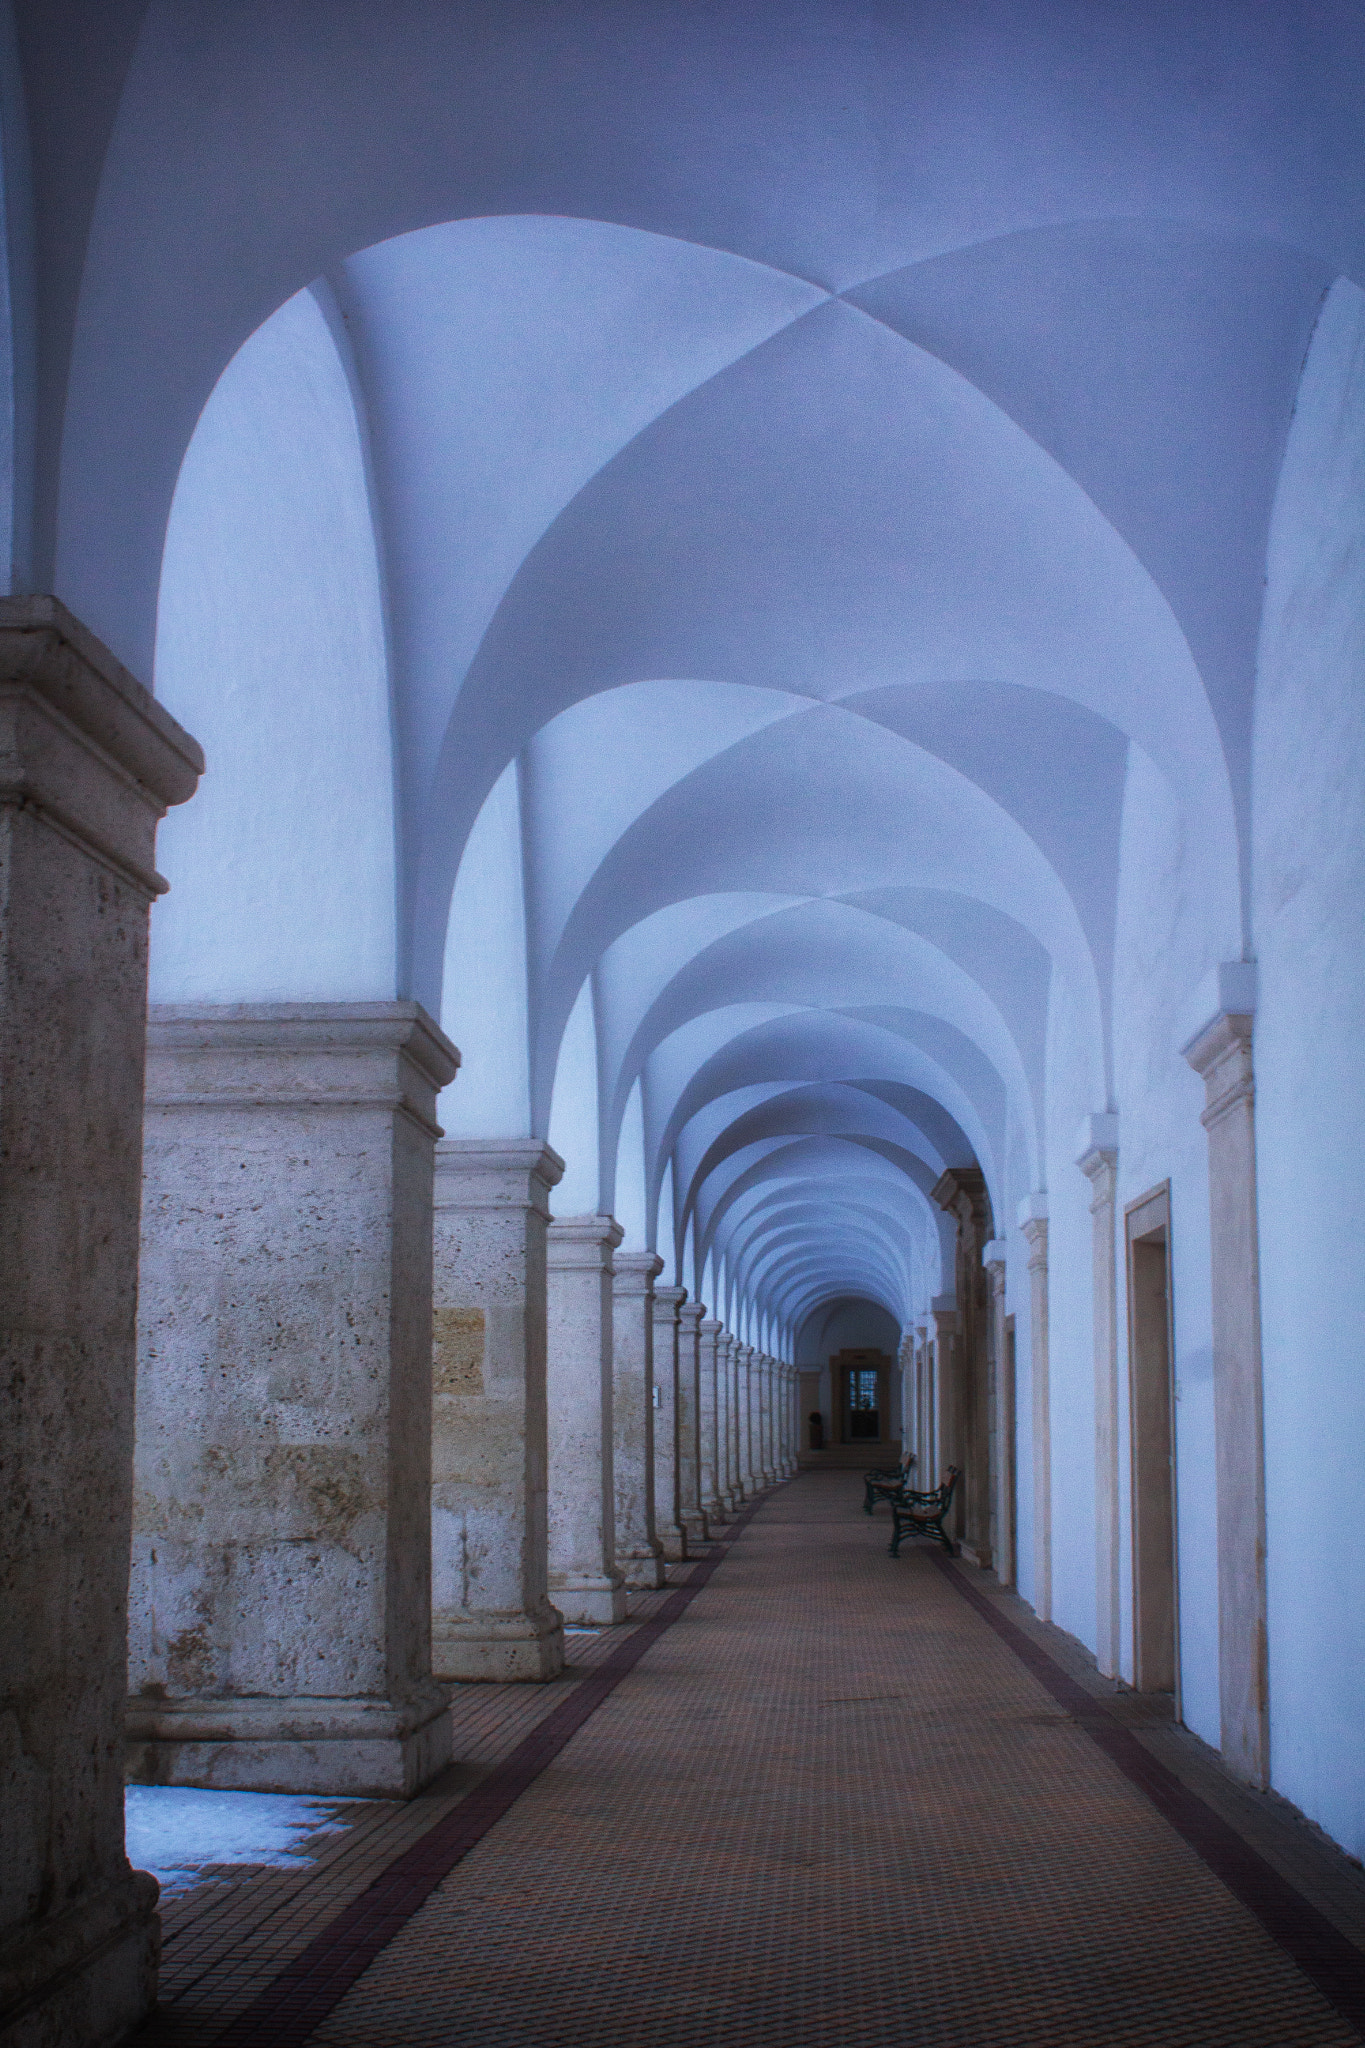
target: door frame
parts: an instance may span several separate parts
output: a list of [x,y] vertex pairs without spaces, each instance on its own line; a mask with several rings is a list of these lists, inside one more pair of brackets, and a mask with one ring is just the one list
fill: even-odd
[[1182,1681],[1180,1593],[1179,1494],[1171,1186],[1169,1178],[1124,1205],[1124,1244],[1127,1309],[1130,1466],[1130,1549],[1132,1580],[1132,1631],[1134,1682],[1140,1680],[1140,1525],[1138,1381],[1139,1366],[1134,1253],[1137,1244],[1159,1241],[1164,1249],[1166,1322],[1167,1398],[1169,1433],[1172,1671],[1175,1721],[1182,1722]]

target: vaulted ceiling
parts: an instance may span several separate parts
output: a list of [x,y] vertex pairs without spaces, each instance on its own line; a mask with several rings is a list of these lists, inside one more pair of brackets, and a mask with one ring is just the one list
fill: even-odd
[[[134,664],[156,683],[210,752],[204,798],[169,830],[163,993],[413,994],[439,1014],[467,1056],[444,1117],[466,1135],[548,1134],[569,1161],[560,1207],[609,1208],[754,1337],[785,1346],[822,1303],[865,1297],[903,1323],[952,1281],[934,1185],[950,1166],[981,1165],[998,1229],[1046,1172],[1059,1105],[1112,1105],[1115,933],[1135,768],[1164,789],[1182,837],[1209,959],[1243,951],[1250,716],[1268,520],[1301,363],[1324,292],[1361,269],[1364,16],[1357,7],[972,4],[330,4],[325,38],[304,0],[111,11],[80,57],[114,111],[96,185],[50,179],[39,220],[88,222],[77,290],[57,291],[71,236],[48,235],[49,327],[68,304],[67,378],[37,391],[38,557],[50,550],[58,590]],[[21,31],[35,80],[53,60],[34,9]]]

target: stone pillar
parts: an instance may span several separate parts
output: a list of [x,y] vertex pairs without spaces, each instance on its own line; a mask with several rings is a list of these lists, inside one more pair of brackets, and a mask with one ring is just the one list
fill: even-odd
[[[653,1425],[655,1534],[665,1561],[679,1562],[687,1559],[687,1531],[681,1519],[682,1487],[681,1483],[683,1408],[680,1398],[679,1311],[686,1289],[654,1286],[653,1295],[653,1350],[654,1398]],[[690,1405],[690,1428],[695,1439],[695,1394]],[[690,1450],[695,1472],[695,1440]]]
[[769,1485],[776,1484],[780,1477],[780,1460],[776,1437],[777,1410],[776,1395],[776,1363],[769,1354],[759,1354],[762,1412],[763,1460],[765,1483]]
[[991,1338],[994,1457],[991,1465],[995,1480],[994,1518],[995,1532],[995,1568],[1001,1586],[1014,1587],[1017,1577],[1014,1534],[1015,1520],[1015,1387],[1008,1354],[1006,1296],[1006,1241],[998,1239],[989,1241],[983,1249],[983,1260],[990,1286],[990,1334]]
[[933,1199],[957,1220],[955,1278],[957,1325],[953,1346],[952,1429],[956,1451],[951,1461],[961,1468],[953,1516],[954,1530],[960,1537],[964,1557],[984,1570],[992,1567],[991,1522],[993,1482],[990,1458],[990,1417],[987,1292],[980,1252],[991,1235],[989,1198],[981,1169],[973,1167],[949,1168],[931,1190]]
[[753,1347],[737,1340],[735,1346],[735,1367],[738,1403],[739,1429],[739,1482],[747,1498],[754,1498],[762,1487],[761,1458],[755,1422],[755,1410],[757,1398],[757,1371]]
[[706,1315],[705,1304],[682,1300],[678,1312],[679,1408],[679,1475],[680,1517],[690,1545],[703,1545],[709,1541],[707,1506],[714,1497],[714,1377],[704,1396],[700,1326]]
[[730,1508],[725,1493],[726,1391],[719,1368],[718,1343],[723,1328],[718,1319],[707,1316],[703,1311],[698,1321],[702,1463],[702,1507],[709,1526],[730,1520]]
[[612,1624],[627,1618],[624,1578],[615,1561],[613,1421],[612,1261],[623,1232],[610,1216],[588,1215],[552,1220],[547,1239],[548,1563],[549,1596],[567,1622],[583,1625]]
[[933,1330],[931,1378],[933,1398],[932,1474],[925,1481],[926,1490],[937,1486],[951,1464],[962,1465],[956,1395],[955,1343],[958,1327],[958,1319],[955,1293],[934,1297],[931,1303]]
[[788,1361],[784,1366],[786,1385],[785,1411],[787,1434],[787,1460],[789,1476],[796,1477],[800,1469],[801,1422],[800,1377],[798,1366]]
[[433,1669],[441,1680],[544,1680],[556,1677],[564,1661],[562,1621],[547,1593],[546,1239],[550,1189],[560,1180],[564,1162],[538,1139],[442,1140],[436,1147],[433,1313]]
[[1117,1117],[1109,1113],[1090,1116],[1081,1137],[1082,1149],[1076,1162],[1091,1184],[1095,1441],[1096,1657],[1098,1672],[1107,1677],[1118,1677],[1120,1666],[1117,1307],[1115,1216]]
[[618,1253],[613,1259],[613,1453],[615,1500],[615,1559],[628,1588],[651,1591],[666,1584],[663,1551],[656,1534],[654,1430],[653,1283],[664,1262],[654,1253]]
[[1184,1056],[1205,1081],[1206,1106],[1200,1118],[1208,1132],[1219,1595],[1219,1647],[1222,1754],[1234,1772],[1262,1790],[1269,1783],[1269,1731],[1266,1620],[1264,1443],[1254,1111],[1252,968],[1221,969],[1222,1008],[1184,1050]]
[[766,1469],[763,1446],[763,1361],[756,1347],[748,1344],[745,1348],[749,1403],[749,1470],[752,1475],[754,1493],[759,1493],[771,1482]]
[[1052,1578],[1051,1551],[1051,1463],[1048,1281],[1048,1228],[1046,1195],[1041,1190],[1023,1199],[1017,1219],[1028,1246],[1028,1269],[1030,1288],[1030,1351],[1033,1478],[1033,1558],[1035,1611],[1041,1620],[1051,1620]]
[[149,903],[166,886],[154,871],[155,826],[167,807],[191,797],[204,761],[194,741],[54,598],[0,598],[0,1349],[0,1465],[0,1842],[0,2032],[8,2041],[69,2047],[120,2037],[152,2007],[159,1940],[155,1881],[130,1869],[124,1849],[122,1744],[133,1454],[138,1221]]
[[450,1759],[448,1695],[431,1671],[432,1251],[435,1096],[458,1066],[456,1050],[414,1002],[156,1007],[148,1031],[134,1537],[127,1729],[129,1776],[144,1782],[386,1797],[409,1797]]
[[732,1512],[737,1512],[746,1498],[740,1470],[740,1437],[741,1433],[739,1377],[736,1338],[723,1328],[717,1339],[717,1361],[718,1385],[723,1380],[726,1391],[726,1484],[723,1494]]

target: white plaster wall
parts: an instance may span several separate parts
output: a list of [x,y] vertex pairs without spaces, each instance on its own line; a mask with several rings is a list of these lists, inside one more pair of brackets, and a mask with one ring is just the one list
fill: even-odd
[[281,307],[229,362],[205,408],[184,459],[166,537],[159,605],[155,672],[157,696],[201,741],[209,764],[196,801],[171,813],[159,836],[158,859],[173,888],[152,922],[151,993],[159,1000],[383,1000],[397,994],[394,811],[390,707],[382,600],[361,433],[347,375],[319,305],[306,290]]
[[1273,1784],[1358,1856],[1365,1854],[1365,1744],[1362,1740],[1362,1679],[1365,1669],[1365,1260],[1365,735],[1365,293],[1342,280],[1325,302],[1304,372],[1272,521],[1256,705],[1253,781],[1253,919],[1261,985],[1255,1039],[1258,1178],[1266,1432],[1270,1699]]
[[643,1104],[641,1083],[637,1078],[628,1097],[619,1135],[611,1211],[624,1230],[623,1249],[638,1252],[647,1248],[648,1232],[647,1196],[645,1168]]
[[565,1171],[552,1197],[554,1215],[566,1217],[599,1213],[601,1196],[599,1149],[597,1034],[591,978],[584,982],[569,1017],[559,1049],[549,1117],[548,1142],[565,1162]]
[[1115,1253],[1119,1278],[1120,1488],[1121,1492],[1122,1674],[1132,1681],[1131,1454],[1123,1207],[1169,1179],[1171,1186],[1171,1263],[1175,1360],[1181,1677],[1183,1718],[1208,1743],[1219,1742],[1218,1615],[1207,1141],[1200,1119],[1204,1085],[1180,1054],[1190,997],[1209,968],[1236,953],[1236,934],[1221,921],[1225,891],[1211,888],[1193,863],[1175,793],[1145,752],[1132,744],[1129,753],[1121,829],[1114,972],[1114,1073],[1120,1111]]
[[1053,1620],[1093,1649],[1095,1645],[1094,1409],[1090,1185],[1076,1167],[1076,1133],[1083,1117],[1095,1109],[1096,1063],[1085,1016],[1054,975],[1048,1013],[1046,1150],[1049,1211],[1049,1358],[1051,1435]]
[[450,909],[443,975],[442,1026],[462,1050],[462,1070],[439,1098],[438,1116],[450,1137],[517,1137],[531,1135],[526,930],[521,817],[517,763],[510,762],[484,803],[461,859]]

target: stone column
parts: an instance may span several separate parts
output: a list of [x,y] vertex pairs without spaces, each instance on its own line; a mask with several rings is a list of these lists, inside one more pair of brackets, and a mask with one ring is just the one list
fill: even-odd
[[1219,1646],[1222,1753],[1232,1770],[1262,1790],[1269,1783],[1269,1733],[1266,1619],[1264,1446],[1253,1075],[1253,968],[1221,969],[1223,1007],[1184,1050],[1184,1056],[1205,1081],[1206,1106],[1200,1118],[1208,1132],[1219,1594]]
[[754,1493],[760,1492],[771,1482],[767,1473],[763,1449],[763,1361],[756,1347],[749,1345],[745,1347],[749,1400],[749,1470],[752,1474]]
[[769,1485],[777,1484],[780,1476],[780,1463],[776,1437],[777,1410],[776,1397],[776,1364],[769,1354],[760,1354],[763,1451],[764,1482]]
[[442,1140],[436,1147],[433,1344],[433,1668],[442,1680],[543,1680],[553,1678],[563,1667],[563,1624],[547,1593],[546,1256],[549,1191],[560,1180],[564,1162],[538,1139]]
[[[681,1520],[690,1544],[703,1545],[709,1541],[708,1506],[715,1498],[714,1458],[715,1437],[714,1371],[708,1386],[704,1378],[700,1326],[707,1314],[704,1303],[681,1301],[678,1312],[679,1397],[679,1479]],[[692,1419],[690,1433],[688,1427],[689,1407]]]
[[761,1473],[756,1464],[754,1417],[756,1374],[752,1347],[737,1340],[734,1347],[734,1367],[736,1380],[739,1448],[738,1481],[746,1498],[753,1498],[761,1488]]
[[[931,1308],[934,1333],[931,1366],[933,1437],[931,1448],[933,1469],[925,1481],[926,1491],[938,1485],[952,1464],[961,1465],[960,1428],[957,1410],[957,1374],[954,1354],[958,1327],[958,1318],[955,1294],[933,1297]],[[960,1534],[962,1517],[955,1513],[953,1534]],[[962,1482],[959,1478],[958,1491],[960,1495]]]
[[148,1030],[134,1538],[127,1725],[129,1776],[145,1782],[387,1797],[409,1797],[450,1759],[448,1692],[431,1674],[432,1248],[435,1096],[458,1066],[456,1050],[414,1002],[156,1007]]
[[998,1239],[989,1241],[983,1249],[983,1262],[990,1284],[990,1328],[993,1368],[992,1375],[995,1497],[994,1506],[996,1571],[1001,1586],[1014,1587],[1017,1577],[1014,1537],[1015,1511],[1015,1388],[1008,1355],[1006,1320],[1006,1241]]
[[746,1498],[740,1471],[740,1410],[738,1365],[736,1339],[728,1330],[722,1329],[717,1339],[717,1362],[718,1384],[723,1380],[726,1391],[726,1483],[723,1494],[732,1512],[737,1512]]
[[1117,1313],[1117,1283],[1115,1245],[1115,1201],[1117,1149],[1117,1117],[1109,1113],[1090,1116],[1082,1135],[1082,1150],[1076,1162],[1091,1184],[1095,1433],[1096,1662],[1102,1676],[1117,1677],[1120,1667]]
[[719,1368],[718,1343],[723,1328],[718,1319],[706,1315],[704,1309],[698,1321],[702,1463],[702,1507],[709,1526],[730,1520],[730,1509],[725,1493],[726,1391]]
[[688,1448],[692,1466],[692,1485],[695,1490],[695,1378],[686,1411],[681,1395],[678,1311],[685,1297],[686,1289],[655,1286],[653,1293],[653,1364],[655,1399],[653,1418],[655,1534],[666,1562],[678,1562],[687,1560],[687,1530],[682,1520],[684,1432],[690,1430],[692,1441]]
[[1052,1575],[1051,1558],[1051,1464],[1048,1275],[1048,1228],[1046,1195],[1041,1190],[1023,1199],[1017,1219],[1027,1244],[1030,1291],[1030,1351],[1033,1478],[1033,1558],[1035,1611],[1041,1620],[1051,1620]]
[[624,1578],[615,1561],[613,1423],[612,1257],[624,1233],[610,1216],[588,1215],[553,1220],[548,1228],[547,1389],[548,1421],[548,1545],[550,1598],[568,1623],[597,1626],[626,1619]]
[[989,1196],[980,1168],[949,1168],[934,1186],[931,1197],[956,1219],[955,1287],[957,1323],[953,1347],[952,1398],[952,1430],[956,1451],[951,1461],[961,1468],[953,1519],[965,1558],[985,1570],[993,1566],[990,1525],[993,1484],[990,1457],[990,1412],[986,1281],[980,1258],[981,1247],[991,1237]]
[[56,599],[0,598],[0,1419],[0,1842],[0,2034],[10,2041],[75,2048],[120,2037],[152,2007],[159,1937],[154,1880],[130,1869],[124,1849],[122,1744],[133,1454],[138,1220],[149,902],[166,887],[154,870],[155,827],[168,806],[191,797],[204,762],[196,744]]
[[801,1419],[800,1380],[799,1369],[788,1361],[784,1364],[785,1392],[784,1410],[787,1439],[786,1457],[789,1477],[796,1477],[800,1471]]
[[628,1588],[653,1591],[666,1583],[662,1548],[655,1533],[654,1427],[653,1284],[664,1263],[655,1253],[618,1253],[613,1258],[613,1454],[615,1497],[615,1559]]

